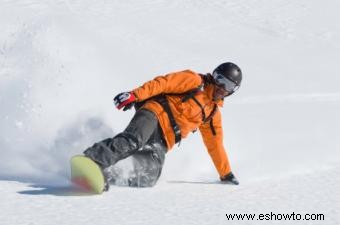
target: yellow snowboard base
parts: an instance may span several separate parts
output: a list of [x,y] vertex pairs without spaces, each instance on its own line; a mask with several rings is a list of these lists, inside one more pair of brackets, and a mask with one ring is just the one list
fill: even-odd
[[104,190],[105,183],[104,178],[104,177],[100,168],[94,161],[87,157],[81,155],[77,155],[72,157],[70,161],[71,167],[71,180],[75,185],[79,187],[85,191],[97,194],[101,194]]

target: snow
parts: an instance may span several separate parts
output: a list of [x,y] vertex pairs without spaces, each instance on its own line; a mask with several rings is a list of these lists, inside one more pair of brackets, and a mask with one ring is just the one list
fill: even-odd
[[[103,195],[84,196],[68,187],[61,187],[41,185],[27,185],[17,182],[1,182],[2,200],[0,204],[3,213],[2,224],[95,224],[173,224],[238,224],[237,221],[228,221],[225,214],[230,213],[293,213],[321,213],[325,215],[325,221],[314,221],[308,224],[337,224],[339,218],[337,214],[339,189],[339,168],[322,170],[316,173],[292,176],[280,179],[267,179],[238,187],[219,184],[213,181],[195,180],[165,180],[153,188],[141,188],[115,187]],[[280,221],[284,224],[307,224],[301,221]],[[242,224],[255,224],[251,221],[238,221]],[[260,221],[259,224],[272,224],[272,221]]]
[[[321,213],[325,215],[325,221],[276,221],[280,224],[340,224],[339,212],[340,124],[340,95],[338,69],[340,28],[338,11],[340,3],[332,0],[319,1],[265,0],[166,1],[160,0],[146,1],[32,0],[0,0],[0,149],[1,154],[0,173],[0,224],[144,224],[270,224],[274,221],[227,221],[226,213]],[[240,65],[244,74],[244,81],[238,93],[227,99],[222,111],[226,145],[233,169],[242,185],[236,186],[218,184],[218,176],[198,134],[191,135],[166,156],[165,166],[159,183],[153,188],[139,189],[113,186],[109,192],[99,196],[87,196],[72,189],[68,182],[70,156],[79,153],[94,142],[113,135],[125,128],[133,113],[115,110],[112,99],[119,92],[129,90],[158,75],[189,68],[199,72],[209,72],[220,63],[229,60]]]

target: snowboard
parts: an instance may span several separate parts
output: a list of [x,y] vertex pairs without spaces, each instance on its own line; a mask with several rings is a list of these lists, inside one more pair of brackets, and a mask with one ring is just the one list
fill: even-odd
[[70,161],[71,167],[71,180],[75,185],[88,192],[94,193],[97,194],[101,194],[104,190],[105,185],[104,176],[100,168],[94,161],[87,157],[81,155],[77,155],[72,157]]

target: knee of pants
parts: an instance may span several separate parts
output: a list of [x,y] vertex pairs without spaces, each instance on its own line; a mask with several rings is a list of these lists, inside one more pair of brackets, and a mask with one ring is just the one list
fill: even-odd
[[140,154],[143,154],[143,152],[146,154],[150,154],[150,157],[157,161],[161,164],[161,167],[164,163],[165,157],[165,155],[167,151],[166,147],[164,144],[155,142],[151,142],[144,146]]
[[134,173],[130,176],[129,181],[129,186],[138,187],[151,187],[155,185],[159,178],[162,170],[162,162],[158,159],[154,157],[152,152],[144,152],[141,154],[137,154],[133,155]]
[[135,136],[131,134],[126,132],[122,132],[114,137],[112,140],[113,151],[118,154],[123,156],[128,155],[129,155],[139,149],[141,144],[140,144],[138,140]]

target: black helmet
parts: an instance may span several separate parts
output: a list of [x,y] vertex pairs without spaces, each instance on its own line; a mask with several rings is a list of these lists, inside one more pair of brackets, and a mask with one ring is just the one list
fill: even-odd
[[223,75],[223,76],[237,84],[239,86],[240,86],[242,79],[242,73],[240,68],[235,64],[231,62],[227,62],[218,66],[213,72],[213,73],[217,72],[216,73]]
[[212,76],[216,85],[221,86],[231,94],[238,89],[241,83],[242,79],[242,73],[240,68],[235,64],[230,62],[227,62],[220,65],[213,71]]

